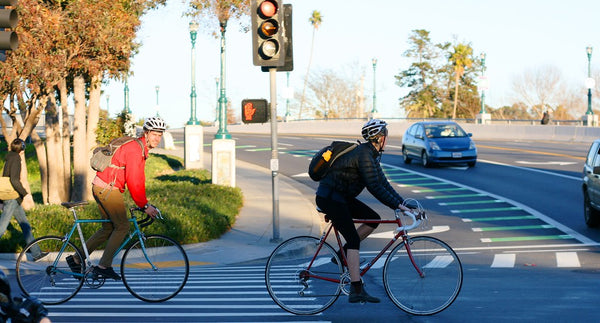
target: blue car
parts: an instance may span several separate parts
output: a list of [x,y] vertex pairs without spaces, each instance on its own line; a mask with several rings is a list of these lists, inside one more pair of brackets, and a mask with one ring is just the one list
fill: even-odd
[[419,122],[412,125],[407,129],[402,139],[402,150],[404,162],[408,164],[414,159],[420,159],[423,167],[429,167],[435,164],[466,164],[470,167],[475,166],[477,159],[477,150],[475,145],[471,138],[472,134],[464,131],[456,122],[450,121],[436,121],[432,122]]

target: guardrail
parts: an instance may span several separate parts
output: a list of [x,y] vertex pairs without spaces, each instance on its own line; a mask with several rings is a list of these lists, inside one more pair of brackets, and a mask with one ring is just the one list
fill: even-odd
[[[533,125],[521,124],[476,124],[458,120],[457,122],[468,132],[472,133],[474,139],[497,140],[547,140],[571,142],[591,142],[596,139],[600,138],[600,127],[590,127],[574,125],[545,125],[537,124]],[[360,129],[366,120],[319,120],[284,122],[278,122],[278,134],[307,134],[334,135],[347,135],[360,137]],[[263,124],[246,124],[228,125],[227,130],[233,134],[238,133],[270,133],[270,123]],[[407,128],[416,121],[412,120],[385,119],[389,124],[389,132],[391,137],[401,137]],[[216,131],[216,127],[207,127],[207,131]]]

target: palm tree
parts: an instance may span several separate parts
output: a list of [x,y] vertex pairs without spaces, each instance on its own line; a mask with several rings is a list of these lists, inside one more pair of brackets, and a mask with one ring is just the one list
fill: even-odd
[[311,18],[310,16],[309,21],[313,27],[313,31],[311,45],[310,56],[308,64],[307,71],[305,78],[303,90],[301,100],[301,104],[300,106],[298,119],[301,119],[302,111],[305,99],[305,92],[307,85],[308,78],[312,60],[314,45],[315,34],[317,29],[318,29],[322,22],[322,17],[319,11],[313,10]]
[[459,79],[464,75],[466,67],[470,67],[473,63],[471,58],[473,51],[470,45],[460,43],[454,46],[454,52],[450,55],[449,60],[453,64],[454,68],[455,76],[455,86],[454,103],[453,110],[452,119],[456,119],[456,111],[457,109],[458,97]]

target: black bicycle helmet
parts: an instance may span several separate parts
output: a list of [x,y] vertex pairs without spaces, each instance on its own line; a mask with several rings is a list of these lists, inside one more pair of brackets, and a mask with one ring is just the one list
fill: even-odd
[[166,129],[166,124],[162,118],[158,117],[151,117],[146,119],[144,125],[143,124],[143,129],[147,131],[157,131],[164,132]]
[[380,135],[387,135],[387,124],[385,121],[378,119],[372,119],[363,125],[361,133],[363,138],[368,141],[372,140],[376,138]]

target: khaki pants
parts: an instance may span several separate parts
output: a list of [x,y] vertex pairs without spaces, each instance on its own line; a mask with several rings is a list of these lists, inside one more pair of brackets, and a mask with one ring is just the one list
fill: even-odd
[[112,260],[117,249],[123,241],[129,230],[130,226],[127,216],[127,211],[125,207],[123,195],[119,190],[107,188],[102,188],[93,184],[92,189],[94,198],[98,204],[103,219],[110,219],[111,222],[102,223],[102,227],[91,237],[87,240],[86,245],[90,254],[103,243],[108,240],[103,254],[98,264],[105,267],[112,267]]

